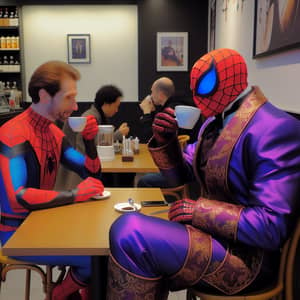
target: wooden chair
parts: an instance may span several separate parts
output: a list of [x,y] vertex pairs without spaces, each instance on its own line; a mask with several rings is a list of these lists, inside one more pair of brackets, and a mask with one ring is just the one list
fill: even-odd
[[44,271],[42,267],[34,264],[22,261],[12,259],[2,254],[1,247],[0,249],[0,292],[1,290],[1,283],[5,281],[7,273],[12,270],[23,269],[26,271],[25,288],[25,300],[30,300],[31,271],[35,271],[41,276],[42,282],[43,290],[46,295],[46,299],[50,300],[51,294],[52,289],[54,285],[62,281],[64,277],[66,272],[65,267],[59,267],[60,271],[61,271],[55,283],[52,278],[54,266],[47,265],[45,266],[46,270]]
[[172,188],[161,188],[161,190],[164,196],[170,196],[174,198],[176,200],[174,201],[179,200],[185,198],[189,198],[189,193],[188,184],[186,184]]
[[279,271],[278,278],[276,284],[259,291],[250,293],[246,295],[230,295],[232,296],[224,295],[220,295],[208,294],[197,291],[191,288],[187,289],[187,300],[195,300],[197,295],[202,300],[257,300],[278,299],[293,300],[293,278],[294,268],[297,246],[299,241],[300,235],[300,221],[298,221],[296,228],[293,234],[289,240],[285,244],[282,250],[281,255]]
[[179,135],[178,138],[179,143],[182,150],[183,150],[185,146],[186,146],[188,141],[190,140],[190,136],[188,135]]

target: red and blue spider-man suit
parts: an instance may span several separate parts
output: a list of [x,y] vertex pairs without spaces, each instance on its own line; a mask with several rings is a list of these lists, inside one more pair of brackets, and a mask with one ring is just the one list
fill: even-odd
[[111,228],[110,235],[111,258],[109,264],[108,299],[135,299],[167,299],[168,290],[184,289],[191,286],[203,291],[212,290],[229,295],[265,287],[276,278],[280,248],[289,236],[299,215],[300,175],[300,122],[296,119],[269,103],[258,87],[247,88],[247,68],[244,60],[236,51],[229,49],[220,49],[208,53],[199,59],[194,65],[191,72],[191,87],[195,104],[201,109],[203,115],[207,118],[199,132],[199,138],[197,142],[188,146],[182,155],[176,134],[177,125],[172,110],[168,109],[156,116],[153,126],[154,137],[149,141],[149,149],[162,174],[171,181],[174,186],[184,183],[192,172],[195,176],[201,190],[201,196],[198,200],[184,199],[174,202],[169,211],[169,221],[136,213],[125,214],[118,218]]
[[[88,184],[97,181],[93,178],[89,178],[80,185],[75,190],[59,192],[53,190],[59,162],[75,171],[83,178],[90,176],[100,178],[101,166],[95,150],[94,139],[86,140],[87,156],[83,155],[71,147],[63,133],[54,123],[29,108],[13,119],[5,123],[0,129],[0,194],[1,212],[0,235],[1,244],[4,245],[32,210],[48,208],[85,200],[83,194],[92,192]],[[62,265],[70,265],[77,280],[87,282],[91,273],[90,266],[90,257],[82,256],[45,256],[31,257],[15,257],[19,259],[39,264]]]

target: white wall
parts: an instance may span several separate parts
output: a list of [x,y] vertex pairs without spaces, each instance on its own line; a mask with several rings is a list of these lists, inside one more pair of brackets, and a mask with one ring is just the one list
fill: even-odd
[[[84,34],[89,33],[91,36],[91,64],[77,64],[73,65],[80,71],[82,77],[78,84],[78,101],[92,101],[96,92],[101,85],[106,84],[114,84],[122,90],[126,101],[138,101],[138,43],[137,20],[137,5],[131,5],[44,5],[40,6],[36,5],[30,6],[25,5],[22,9],[24,38],[25,83],[27,88],[30,78],[35,68],[44,62],[50,60],[61,60],[67,62],[67,34]],[[26,101],[31,101],[30,97],[26,94]]]
[[[234,49],[241,53],[247,62],[249,75],[249,83],[252,85],[259,85],[265,94],[271,102],[282,109],[292,112],[300,113],[300,48],[278,53],[264,57],[252,59],[253,39],[254,17],[254,0],[239,0],[231,1],[217,0],[216,23],[216,48],[221,48],[225,47]],[[223,10],[227,1],[227,11]]]

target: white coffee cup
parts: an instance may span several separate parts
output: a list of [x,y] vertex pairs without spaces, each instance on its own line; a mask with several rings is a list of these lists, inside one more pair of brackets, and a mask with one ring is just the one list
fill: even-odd
[[71,128],[74,132],[82,132],[86,125],[86,117],[69,117],[68,119],[68,123]]
[[179,127],[185,129],[192,129],[195,125],[197,121],[199,118],[201,110],[197,108],[192,106],[182,105],[177,105],[175,108],[175,113],[177,122]]

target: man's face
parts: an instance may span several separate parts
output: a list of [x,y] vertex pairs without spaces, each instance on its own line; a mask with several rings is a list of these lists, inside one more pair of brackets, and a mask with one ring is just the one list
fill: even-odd
[[49,116],[51,116],[53,120],[57,120],[64,121],[72,114],[72,112],[77,110],[78,106],[76,102],[77,90],[77,81],[69,77],[65,77],[61,79],[61,87],[59,91],[54,95],[49,103],[48,112]]
[[153,102],[153,104],[157,106],[162,104],[161,101],[161,97],[160,93],[161,93],[157,87],[156,82],[154,82],[151,88],[151,98]]
[[105,113],[106,117],[111,117],[115,115],[118,111],[120,105],[121,97],[118,97],[115,102],[108,104],[106,104],[106,106]]

